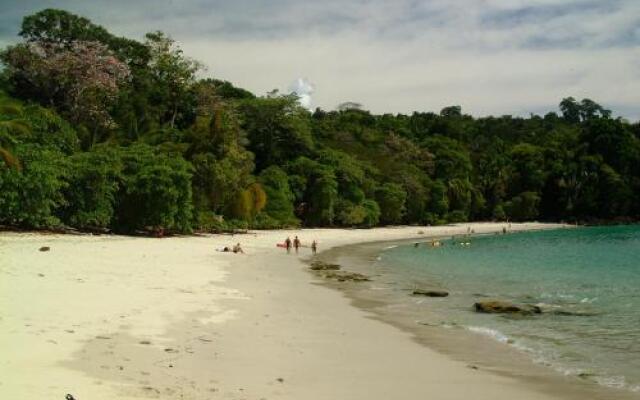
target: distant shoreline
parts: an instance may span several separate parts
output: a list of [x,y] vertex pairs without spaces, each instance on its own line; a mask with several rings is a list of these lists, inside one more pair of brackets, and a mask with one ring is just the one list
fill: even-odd
[[[181,233],[167,232],[161,236],[157,236],[153,231],[141,231],[128,233],[116,232],[106,229],[79,229],[71,227],[47,228],[38,229],[30,228],[23,228],[16,226],[0,225],[0,233],[27,233],[47,235],[58,235],[99,236],[103,235],[110,236],[141,237],[155,238],[174,237],[196,237],[206,235],[234,235],[251,234],[255,232],[261,232],[306,230],[323,229],[367,231],[378,229],[414,228],[419,229],[424,228],[451,227],[463,225],[488,224],[502,224],[506,226],[510,224],[525,224],[531,222],[485,221],[473,221],[438,225],[393,225],[369,227],[317,226],[293,227],[274,229],[260,229],[256,228],[225,230],[217,231],[196,231],[192,233]],[[633,224],[639,224],[640,220],[604,220],[596,222],[579,222],[577,226],[599,226]],[[555,224],[569,226],[576,226],[575,223],[570,223],[554,221],[534,221],[542,225]]]

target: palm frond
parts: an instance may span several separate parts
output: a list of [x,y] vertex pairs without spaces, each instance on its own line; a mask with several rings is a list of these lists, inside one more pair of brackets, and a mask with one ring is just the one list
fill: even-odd
[[0,120],[0,130],[6,132],[10,134],[27,136],[31,133],[31,129],[30,125],[27,121],[19,119],[13,119],[11,120]]
[[0,115],[16,117],[21,117],[23,114],[23,110],[21,106],[17,104],[10,103],[6,102],[8,103],[0,103]]
[[17,169],[15,170],[21,171],[22,167],[20,161],[11,153],[7,150],[3,148],[0,147],[0,158],[4,163],[7,167]]

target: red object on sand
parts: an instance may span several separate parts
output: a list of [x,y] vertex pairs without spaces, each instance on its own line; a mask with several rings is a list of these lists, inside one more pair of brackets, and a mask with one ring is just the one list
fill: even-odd
[[277,243],[276,245],[277,247],[286,248],[286,244],[284,243]]

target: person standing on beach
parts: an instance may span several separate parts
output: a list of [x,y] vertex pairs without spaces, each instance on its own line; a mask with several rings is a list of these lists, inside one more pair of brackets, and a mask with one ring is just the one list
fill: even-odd
[[288,254],[290,252],[292,243],[290,238],[288,236],[285,241],[285,246]]
[[317,241],[315,240],[313,240],[311,246],[312,253],[315,255],[317,252]]
[[299,248],[301,244],[300,240],[299,240],[298,236],[295,236],[293,243],[293,245],[295,249],[296,255],[298,252]]

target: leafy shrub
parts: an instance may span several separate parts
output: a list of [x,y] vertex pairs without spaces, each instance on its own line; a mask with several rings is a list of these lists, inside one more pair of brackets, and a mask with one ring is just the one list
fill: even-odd
[[10,168],[0,168],[0,223],[28,228],[49,228],[59,226],[61,221],[56,217],[56,211],[66,203],[60,191],[66,187],[65,177],[68,172],[68,166],[63,156],[58,150],[29,144],[24,144],[16,147],[15,152],[22,164],[22,170]]
[[110,226],[114,216],[116,197],[122,178],[122,166],[119,153],[113,149],[103,148],[101,150],[83,153],[77,153],[70,157],[70,169],[68,178],[69,184],[63,193],[66,200],[66,206],[61,213],[63,221],[68,224],[82,229],[91,228],[106,228]]
[[126,231],[161,228],[181,232],[191,232],[193,214],[191,180],[191,166],[184,159],[156,153],[152,147],[138,144],[122,150],[123,176],[122,184],[119,191],[116,212],[117,228]]
[[375,226],[379,223],[381,212],[380,208],[378,204],[375,200],[367,199],[363,201],[362,207],[366,210],[365,217],[363,221],[363,225],[367,227],[371,227]]
[[400,185],[392,183],[384,183],[376,192],[376,201],[380,208],[380,221],[385,224],[395,224],[400,223],[405,211],[405,203],[407,195],[406,191]]
[[35,105],[31,105],[24,108],[24,118],[30,127],[31,133],[25,141],[55,148],[67,155],[71,154],[79,149],[79,140],[76,131],[72,128],[70,124],[60,117],[55,111]]
[[266,194],[266,205],[263,213],[267,215],[271,218],[285,225],[298,225],[299,221],[295,218],[293,205],[294,195],[289,185],[287,174],[280,168],[276,166],[271,166],[260,173],[259,180]]
[[447,220],[450,222],[455,223],[464,222],[468,220],[468,216],[467,215],[464,211],[460,210],[454,210],[447,215]]
[[505,203],[505,208],[508,215],[514,220],[520,221],[527,220],[532,220],[538,216],[538,206],[540,202],[540,198],[538,194],[534,192],[524,192],[513,198],[509,202]]

